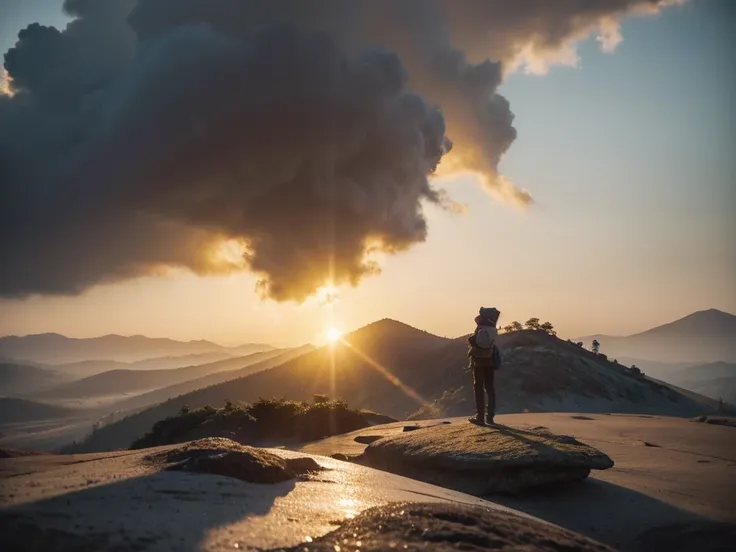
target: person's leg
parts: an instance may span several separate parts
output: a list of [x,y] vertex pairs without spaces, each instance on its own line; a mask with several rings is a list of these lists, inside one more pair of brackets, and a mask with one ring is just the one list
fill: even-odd
[[473,381],[477,414],[477,420],[482,423],[485,409],[484,384],[485,368],[475,366],[473,369]]
[[485,386],[485,390],[488,396],[488,405],[486,417],[486,423],[490,424],[494,423],[495,409],[495,369],[491,367],[486,369],[484,380]]

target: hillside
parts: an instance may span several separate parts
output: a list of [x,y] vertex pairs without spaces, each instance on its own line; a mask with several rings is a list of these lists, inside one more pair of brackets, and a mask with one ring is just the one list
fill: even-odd
[[127,362],[111,360],[88,360],[47,366],[50,368],[77,378],[82,378],[113,370],[165,370],[205,364],[233,358],[234,354],[227,352],[211,352],[176,356],[153,357],[133,362]]
[[0,355],[19,360],[25,360],[48,364],[63,364],[95,359],[100,359],[132,362],[157,357],[220,352],[231,352],[240,356],[273,348],[267,344],[251,344],[230,348],[204,340],[200,340],[184,342],[166,338],[151,338],[140,335],[132,336],[109,335],[93,338],[71,338],[58,334],[48,333],[25,336],[9,336],[0,338]]
[[[264,352],[264,360],[246,365],[239,364],[240,368],[225,370],[190,380],[125,399],[114,404],[117,412],[116,418],[133,413],[139,410],[170,401],[173,397],[175,401],[181,396],[188,395],[231,380],[242,378],[254,373],[272,368],[313,350],[312,345],[306,345],[298,348],[283,350],[278,354],[273,356]],[[173,413],[177,412],[178,408],[170,412]]]
[[683,318],[640,333],[624,337],[602,335],[584,336],[573,341],[583,341],[587,347],[594,338],[601,342],[600,351],[611,357],[629,357],[671,363],[700,363],[720,361],[736,362],[736,316],[715,309],[693,313]]
[[[504,366],[496,375],[497,409],[498,413],[563,411],[655,414],[686,417],[717,410],[717,402],[694,393],[683,393],[672,387],[650,379],[632,374],[624,366],[542,332],[522,331],[500,336],[499,341],[503,352]],[[465,414],[473,410],[471,376],[459,365],[457,370],[447,371],[442,379],[436,381],[437,388],[448,390],[436,402],[416,412],[412,417],[422,418]]]
[[67,382],[71,378],[64,374],[57,371],[50,370],[28,365],[19,364],[8,362],[2,362],[0,365],[0,396],[11,395],[17,395],[32,392],[51,387]]
[[[181,396],[107,426],[96,432],[79,450],[90,451],[124,447],[150,429],[154,422],[177,413],[184,405],[192,409],[209,405],[222,406],[225,400],[251,402],[259,398],[282,397],[287,399],[308,400],[315,394],[322,393],[347,400],[357,408],[367,408],[402,420],[437,399],[443,398],[431,411],[434,417],[472,413],[471,375],[464,370],[467,365],[465,338],[443,339],[394,321],[384,320],[365,327],[345,337],[344,342],[319,349],[273,368]],[[497,381],[499,412],[546,411],[633,412],[689,416],[715,411],[715,403],[703,397],[702,402],[655,382],[628,374],[623,366],[613,364],[582,349],[541,332],[518,332],[500,337],[506,363]]]
[[204,364],[172,369],[148,370],[130,370],[118,369],[105,372],[85,378],[38,393],[32,395],[37,398],[50,399],[83,399],[95,397],[149,391],[200,378],[213,373],[243,368],[279,355],[284,351],[270,350],[236,358],[232,358]]
[[699,365],[690,366],[676,372],[674,376],[677,380],[682,382],[710,380],[719,378],[736,377],[736,363],[718,362]]
[[729,376],[711,379],[691,381],[682,385],[688,389],[703,395],[717,400],[721,399],[725,402],[731,405],[736,405],[736,376]]
[[5,424],[64,418],[73,415],[78,414],[78,411],[61,407],[53,406],[17,398],[0,398],[0,424]]
[[736,363],[718,362],[693,366],[674,371],[664,380],[716,400],[720,399],[732,405],[736,405]]

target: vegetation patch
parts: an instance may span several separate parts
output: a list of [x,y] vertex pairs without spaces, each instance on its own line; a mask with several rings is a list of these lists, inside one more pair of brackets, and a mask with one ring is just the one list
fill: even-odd
[[313,441],[333,435],[359,430],[372,425],[360,411],[350,409],[345,401],[331,399],[319,394],[313,402],[293,401],[282,399],[261,399],[251,404],[237,404],[227,401],[223,408],[208,406],[192,410],[184,406],[178,414],[155,423],[150,432],[132,443],[131,450],[184,442],[207,437],[227,437],[241,443],[255,444],[273,440]]

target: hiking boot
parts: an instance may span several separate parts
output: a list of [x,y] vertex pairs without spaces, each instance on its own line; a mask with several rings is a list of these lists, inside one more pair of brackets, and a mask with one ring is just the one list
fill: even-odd
[[488,425],[495,425],[494,418],[494,416],[492,415],[486,415],[485,422]]
[[484,425],[483,418],[482,416],[474,416],[467,419],[472,423],[478,425]]

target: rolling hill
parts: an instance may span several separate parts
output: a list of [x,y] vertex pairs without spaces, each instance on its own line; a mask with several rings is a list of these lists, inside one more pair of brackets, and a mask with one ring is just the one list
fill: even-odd
[[61,407],[53,406],[33,401],[17,398],[0,398],[0,424],[17,423],[64,418],[78,414],[78,411]]
[[26,336],[9,336],[0,338],[0,355],[22,361],[29,361],[47,364],[64,364],[88,360],[99,359],[133,362],[156,357],[222,352],[241,356],[252,353],[272,349],[271,345],[261,344],[249,344],[236,347],[226,347],[204,340],[200,340],[184,342],[166,338],[151,338],[139,335],[133,336],[108,335],[94,338],[70,338],[59,334],[48,333]]
[[709,380],[714,379],[728,377],[736,377],[736,363],[717,362],[699,365],[690,366],[675,372],[675,378],[680,382]]
[[165,370],[216,362],[235,356],[228,352],[209,352],[176,356],[155,357],[133,362],[127,362],[112,360],[90,360],[47,366],[47,367],[78,378],[82,378],[113,370]]
[[[186,394],[102,428],[75,450],[92,451],[126,447],[159,420],[176,413],[185,406],[191,409],[208,405],[221,406],[225,400],[251,402],[261,397],[309,400],[317,392],[345,399],[357,408],[367,408],[402,420],[410,415],[433,417],[468,414],[472,412],[471,376],[466,371],[466,340],[441,338],[392,320],[381,320],[346,336],[343,342],[308,353],[276,367]],[[506,364],[497,377],[499,412],[546,411],[627,412],[691,416],[715,410],[715,402],[704,397],[686,396],[662,384],[630,374],[626,368],[545,333],[524,331],[500,336]]]
[[117,410],[122,413],[129,413],[168,401],[173,398],[186,395],[232,380],[245,377],[254,373],[272,368],[312,351],[314,347],[309,345],[296,348],[281,350],[279,354],[271,356],[264,352],[264,359],[258,362],[246,365],[240,364],[238,368],[221,371],[198,378],[186,381],[122,400],[114,405]]
[[308,353],[314,349],[311,345],[287,350],[279,355],[249,366],[236,370],[221,372],[185,382],[127,399],[115,404],[117,410],[103,417],[98,424],[99,429],[74,448],[74,451],[89,450],[103,450],[127,447],[127,442],[137,438],[150,429],[156,421],[178,413],[184,405],[223,404],[229,397],[228,393],[231,387],[238,387],[237,383],[246,381],[249,375],[281,365]]
[[684,388],[717,400],[721,399],[729,404],[736,405],[736,363],[718,362],[693,366],[671,372],[665,380]]
[[693,313],[679,320],[653,328],[644,332],[624,337],[601,335],[587,336],[574,339],[588,344],[596,338],[601,344],[600,351],[613,358],[627,357],[667,363],[701,363],[721,361],[736,362],[736,315],[711,309]]
[[39,399],[82,399],[110,395],[126,394],[153,390],[204,377],[210,374],[242,368],[282,354],[283,351],[274,349],[241,357],[227,359],[204,364],[172,369],[148,370],[138,370],[120,369],[112,370],[81,379],[31,395]]
[[39,391],[39,390],[56,386],[70,380],[70,377],[60,372],[29,365],[18,364],[10,362],[0,362],[0,396],[16,395]]

